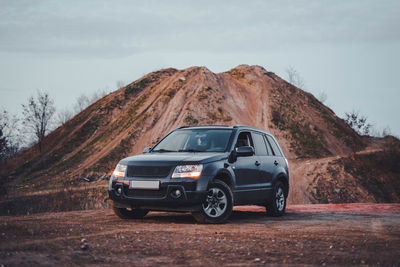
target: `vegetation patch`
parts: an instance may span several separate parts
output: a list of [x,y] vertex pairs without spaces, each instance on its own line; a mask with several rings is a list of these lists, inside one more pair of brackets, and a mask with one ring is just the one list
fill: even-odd
[[132,95],[136,95],[150,84],[153,81],[149,78],[143,78],[143,79],[135,83],[128,85],[125,90],[125,96],[126,98]]
[[216,119],[218,118],[216,113],[214,112],[207,112],[207,116],[210,120],[214,121],[218,120]]
[[289,103],[289,98],[284,100],[281,98],[274,98],[271,117],[272,117],[272,123],[280,130],[289,132],[291,136],[290,149],[299,157],[321,157],[331,155],[331,153],[327,148],[327,144],[321,132],[318,127],[314,127],[297,111],[296,106]]
[[208,86],[207,88],[204,88],[200,90],[197,96],[198,100],[201,101],[207,99],[210,94],[211,94],[213,90],[212,88]]
[[163,70],[151,73],[144,78],[131,84],[127,86],[126,87],[124,94],[125,95],[125,99],[138,95],[142,90],[146,88],[151,84],[160,80],[161,76],[166,75],[164,74],[171,75],[177,71],[173,69],[165,69],[167,70]]
[[217,110],[217,112],[208,111],[207,114],[208,119],[212,122],[218,121],[231,121],[232,119],[232,117],[226,114],[225,113],[222,107],[218,107]]
[[92,169],[88,169],[88,171],[105,172],[109,172],[115,167],[118,162],[118,161],[127,156],[127,153],[131,150],[133,146],[131,142],[134,137],[135,139],[135,137],[134,133],[127,138],[121,140],[119,144],[114,148],[104,157],[100,159],[96,165],[96,168]]
[[188,125],[197,125],[199,121],[190,114],[189,114],[184,118],[184,122]]
[[243,79],[245,76],[246,75],[242,72],[236,69],[232,69],[226,72],[226,73],[230,74],[232,76],[239,79]]
[[94,116],[89,120],[76,131],[73,136],[66,141],[60,148],[47,155],[43,158],[37,158],[38,160],[42,159],[40,162],[39,160],[30,171],[30,173],[47,169],[50,166],[54,166],[54,164],[58,164],[51,170],[54,171],[58,166],[62,166],[64,163],[60,161],[64,156],[72,152],[89,138],[97,129],[99,122],[99,118],[96,116]]
[[[398,190],[400,187],[400,146],[396,147],[388,147],[383,151],[377,152],[370,154],[354,155],[354,157],[349,157],[340,159],[340,163],[343,164],[345,171],[353,176],[360,185],[368,192],[373,195],[378,202],[400,202],[400,191]],[[396,142],[398,146],[399,141],[397,138]]]
[[176,93],[176,89],[174,88],[167,88],[163,93],[164,96],[169,96],[167,97],[172,98],[175,94]]

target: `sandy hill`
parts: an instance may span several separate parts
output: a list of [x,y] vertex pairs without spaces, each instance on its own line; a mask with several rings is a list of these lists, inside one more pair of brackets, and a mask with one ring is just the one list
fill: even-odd
[[[216,74],[204,67],[193,67],[183,70],[178,70],[171,68],[153,72],[130,84],[102,98],[46,137],[44,144],[44,151],[41,156],[36,147],[29,149],[14,162],[14,171],[9,178],[7,187],[9,195],[35,191],[62,188],[69,186],[83,186],[82,177],[97,177],[110,174],[118,161],[123,157],[141,152],[145,146],[150,146],[173,129],[185,125],[206,125],[221,124],[226,125],[245,124],[268,130],[277,137],[290,163],[292,185],[290,203],[328,202],[399,201],[399,182],[398,165],[385,170],[373,164],[363,165],[359,168],[367,168],[366,174],[376,171],[374,177],[358,177],[358,172],[352,169],[352,162],[371,162],[364,158],[382,153],[385,140],[361,137],[311,94],[293,86],[274,74],[259,66],[241,65],[226,72]],[[90,185],[104,186],[105,181],[96,181]],[[375,188],[368,185],[371,178]],[[388,187],[393,181],[398,184]]]

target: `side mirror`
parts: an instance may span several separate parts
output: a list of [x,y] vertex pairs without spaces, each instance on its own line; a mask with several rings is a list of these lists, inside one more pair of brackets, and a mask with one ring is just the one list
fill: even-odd
[[144,155],[146,153],[149,153],[151,151],[152,147],[145,147],[143,151]]
[[234,150],[236,151],[236,156],[238,157],[242,157],[253,156],[255,153],[254,148],[250,146],[240,146],[242,147],[238,147]]

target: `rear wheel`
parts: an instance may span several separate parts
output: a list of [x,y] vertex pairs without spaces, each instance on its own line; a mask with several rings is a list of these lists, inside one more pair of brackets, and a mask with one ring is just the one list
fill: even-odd
[[200,212],[193,213],[193,215],[199,223],[208,223],[212,224],[223,223],[228,219],[232,211],[233,205],[233,195],[231,190],[229,186],[220,180],[216,180],[210,185],[205,199],[202,205]]
[[266,205],[268,215],[278,217],[276,216],[281,216],[285,213],[286,203],[286,199],[285,190],[284,186],[282,182],[278,181],[276,183],[274,187],[273,194],[273,198],[271,202]]
[[134,209],[121,208],[113,207],[113,210],[116,215],[122,219],[140,219],[144,217],[150,211],[146,210],[136,208]]

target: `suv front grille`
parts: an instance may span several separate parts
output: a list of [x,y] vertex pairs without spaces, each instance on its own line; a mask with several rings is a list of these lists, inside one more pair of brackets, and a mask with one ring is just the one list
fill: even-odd
[[168,176],[170,172],[172,167],[170,166],[141,166],[129,165],[127,171],[127,176],[130,177],[140,177],[159,178],[166,177]]

